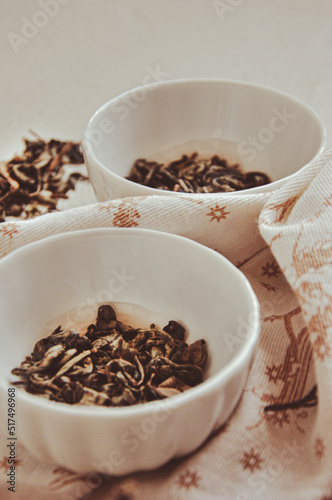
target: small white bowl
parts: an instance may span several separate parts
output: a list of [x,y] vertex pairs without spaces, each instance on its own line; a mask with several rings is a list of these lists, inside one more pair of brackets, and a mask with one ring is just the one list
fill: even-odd
[[210,359],[205,381],[200,385],[167,399],[126,407],[77,406],[51,401],[16,388],[16,424],[18,440],[42,461],[58,464],[80,473],[98,472],[117,475],[156,468],[173,458],[184,455],[198,448],[210,434],[229,418],[241,396],[260,330],[259,303],[246,277],[219,253],[183,237],[141,229],[105,229],[101,228],[62,234],[30,244],[15,251],[0,261],[0,319],[1,325],[0,402],[3,414],[7,408],[7,391],[15,377],[10,372],[31,353],[36,341],[50,334],[60,323],[63,328],[95,321],[97,308],[100,303],[111,302],[131,316],[130,304],[146,308],[150,312],[134,326],[148,327],[153,320],[162,328],[171,319],[181,321],[189,334],[189,343],[203,337],[207,342]]
[[125,179],[136,159],[149,157],[158,161],[177,159],[182,153],[200,152],[218,154],[231,162],[238,162],[247,171],[258,170],[268,174],[273,182],[267,185],[241,191],[236,193],[257,193],[275,190],[309,164],[322,152],[325,142],[325,128],[320,118],[311,108],[296,98],[278,90],[255,84],[229,80],[190,79],[163,82],[133,89],[113,98],[102,106],[93,116],[87,126],[82,143],[85,159],[93,187],[99,201],[130,196],[155,194],[174,195],[180,194],[141,185]]

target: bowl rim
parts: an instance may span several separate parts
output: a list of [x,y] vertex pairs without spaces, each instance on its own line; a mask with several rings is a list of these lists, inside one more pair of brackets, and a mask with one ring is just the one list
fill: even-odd
[[[149,415],[156,409],[161,410],[170,410],[180,407],[193,401],[221,389],[224,385],[242,369],[245,362],[251,360],[255,348],[258,342],[260,334],[260,306],[256,295],[249,281],[243,273],[223,255],[202,244],[181,235],[141,228],[108,228],[104,227],[70,231],[65,233],[59,233],[25,245],[13,251],[0,259],[0,273],[2,266],[6,266],[9,261],[21,256],[27,251],[33,252],[35,248],[51,245],[53,242],[75,238],[102,236],[117,237],[125,233],[137,237],[147,236],[157,238],[165,238],[169,240],[186,244],[205,252],[209,256],[219,259],[237,278],[251,302],[251,311],[254,315],[255,323],[249,326],[250,335],[243,339],[233,356],[218,372],[210,376],[200,384],[179,394],[164,399],[123,407],[106,407],[94,405],[89,406],[69,405],[30,394],[23,389],[16,392],[16,397],[28,404],[47,410],[79,417],[111,418],[120,419],[126,417],[131,417]],[[15,387],[9,382],[10,372],[5,377],[1,377],[0,384],[7,392],[8,387]]]
[[271,192],[278,188],[296,176],[315,161],[322,153],[326,145],[327,132],[325,124],[317,112],[305,102],[293,95],[277,88],[262,84],[240,80],[216,78],[182,78],[180,79],[173,79],[137,86],[126,90],[114,96],[100,106],[93,114],[88,121],[85,128],[82,140],[82,145],[83,153],[86,158],[92,158],[93,162],[105,173],[110,176],[114,176],[117,180],[132,186],[136,186],[143,195],[153,194],[195,196],[201,193],[187,193],[170,191],[166,191],[136,183],[116,173],[112,170],[104,165],[97,157],[94,151],[94,147],[89,138],[90,132],[95,121],[101,114],[118,101],[125,97],[143,89],[148,92],[157,88],[166,88],[170,86],[200,84],[213,84],[229,85],[241,87],[250,87],[283,97],[301,107],[312,117],[318,127],[320,138],[320,142],[316,152],[312,158],[295,172],[272,182],[266,185],[245,189],[240,191],[216,193],[202,193],[205,195],[233,195],[240,196],[244,194],[259,194],[265,192]]

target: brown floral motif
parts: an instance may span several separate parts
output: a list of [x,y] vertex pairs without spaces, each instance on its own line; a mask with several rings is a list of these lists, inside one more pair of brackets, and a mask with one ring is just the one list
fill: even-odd
[[324,294],[322,287],[322,284],[318,282],[314,283],[306,281],[303,281],[299,287],[296,291],[302,304],[311,304],[315,301],[320,301]]
[[288,412],[286,411],[283,411],[279,412],[267,413],[265,419],[269,422],[282,428],[285,424],[289,424],[290,422],[290,416]]
[[317,437],[315,443],[315,454],[318,459],[322,459],[325,456],[325,452],[326,448],[323,441],[321,437]]
[[324,266],[332,263],[332,246],[331,239],[324,241],[316,242],[312,248],[307,248],[298,250],[299,240],[300,242],[300,235],[294,247],[293,256],[293,260],[294,268],[296,272],[298,277],[299,277],[307,273],[311,270],[317,270]]
[[114,206],[113,202],[109,201],[105,201],[107,202],[100,202],[98,206],[98,210],[102,212],[106,212],[109,214],[113,212],[115,207]]
[[4,457],[0,462],[0,469],[3,469],[6,475],[7,474],[9,470],[10,472],[10,467],[14,465],[16,469],[16,467],[21,464],[21,461],[19,459],[15,459],[15,464],[9,464],[8,461],[8,457]]
[[123,201],[118,207],[117,211],[114,215],[113,220],[113,225],[117,227],[133,227],[138,226],[137,218],[139,220],[140,215],[134,203],[133,202],[129,203],[130,202]]
[[196,471],[192,471],[188,470],[179,476],[179,477],[177,482],[181,488],[189,489],[193,487],[194,488],[198,488],[201,480],[201,478],[197,473]]
[[330,301],[323,310],[320,308],[319,312],[311,318],[308,324],[308,327],[315,337],[315,339],[313,342],[313,350],[317,359],[324,361],[326,357],[330,357],[332,353],[331,352],[331,347],[328,340],[328,330],[332,328],[332,305]]
[[292,407],[299,401],[303,398],[307,398],[310,390],[307,388],[309,375],[313,366],[312,361],[312,347],[309,339],[308,328],[304,326],[297,332],[293,322],[301,312],[301,308],[298,307],[287,313],[280,315],[273,315],[265,318],[264,322],[282,321],[289,340],[288,346],[286,350],[283,362],[277,365],[267,366],[265,374],[269,377],[269,381],[275,382],[278,381],[278,393],[275,395],[275,390],[271,393],[264,393],[261,398],[263,402],[267,403],[271,406],[279,405],[286,405]]
[[240,461],[242,465],[244,470],[249,469],[251,473],[255,472],[256,470],[260,470],[262,469],[261,465],[264,461],[265,460],[261,458],[261,454],[257,452],[256,453],[253,447],[252,447],[249,452],[244,452],[243,456]]
[[215,207],[209,207],[211,211],[206,214],[207,215],[210,217],[210,221],[211,223],[214,219],[215,220],[219,223],[221,219],[226,219],[228,214],[231,213],[226,211],[226,206],[220,207],[219,208],[219,204],[216,204]]
[[277,262],[275,261],[271,262],[268,262],[261,268],[263,272],[262,271],[262,276],[266,274],[268,278],[274,277],[278,277],[281,273],[281,271]]
[[18,230],[15,224],[16,223],[12,223],[8,222],[9,223],[2,223],[4,224],[0,226],[0,236],[6,236],[10,238],[8,239],[12,239],[14,235],[18,233]]
[[290,213],[299,197],[299,195],[295,195],[284,202],[276,205],[269,206],[268,208],[272,210],[275,210],[276,212],[280,210],[280,212],[279,216],[276,216],[275,221],[275,223],[278,223],[284,220],[289,214]]
[[266,371],[265,374],[269,377],[269,381],[273,381],[275,384],[278,380],[282,380],[283,378],[283,365],[281,364],[280,363],[277,367],[274,363],[271,367],[269,366],[266,367]]
[[327,342],[327,339],[322,337],[317,337],[315,341],[313,343],[313,350],[316,357],[316,358],[322,360],[320,361],[324,361],[326,357],[331,357],[331,350],[330,346]]

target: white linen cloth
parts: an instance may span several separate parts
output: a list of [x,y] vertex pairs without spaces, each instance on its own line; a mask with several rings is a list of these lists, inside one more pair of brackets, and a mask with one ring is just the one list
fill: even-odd
[[99,203],[41,216],[28,221],[6,222],[0,225],[0,257],[28,243],[57,233],[95,227],[141,227],[183,235],[210,247],[226,256],[248,277],[259,299],[261,308],[261,337],[240,404],[225,426],[217,432],[194,454],[174,461],[155,471],[138,473],[122,478],[106,477],[96,474],[84,477],[55,465],[41,463],[20,444],[18,435],[16,494],[7,491],[8,470],[5,425],[1,424],[0,443],[0,495],[1,499],[72,500],[87,498],[105,500],[169,499],[214,500],[220,499],[249,500],[263,499],[278,500],[328,500],[332,498],[332,185],[332,152],[327,152],[297,177],[273,193],[237,195],[227,194],[137,197]]

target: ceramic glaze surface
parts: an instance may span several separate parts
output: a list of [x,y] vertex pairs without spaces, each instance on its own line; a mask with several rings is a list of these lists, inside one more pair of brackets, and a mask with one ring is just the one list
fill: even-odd
[[[53,402],[17,389],[18,424],[21,442],[40,459],[83,473],[95,471],[122,475],[138,470],[153,469],[173,458],[190,452],[200,446],[213,430],[223,424],[232,412],[241,395],[260,330],[258,301],[249,283],[242,273],[217,252],[183,237],[141,229],[115,229],[111,228],[80,231],[54,236],[16,250],[0,261],[0,316],[2,325],[1,334],[0,392],[2,405],[6,404],[7,387],[15,377],[9,374],[31,351],[34,345],[46,333],[45,324],[57,328],[59,317],[67,318],[71,326],[82,317],[89,318],[105,296],[111,302],[128,305],[122,307],[129,317],[131,303],[135,314],[143,308],[162,313],[159,317],[181,321],[189,334],[189,342],[203,338],[208,342],[209,360],[205,381],[198,386],[171,398],[124,408],[86,407]],[[235,349],[230,349],[227,339],[230,334],[239,337]],[[138,435],[132,429],[139,429]]]
[[[190,141],[205,148],[206,142],[216,140],[214,154],[224,155],[222,144],[235,144],[236,157],[244,170],[265,171],[271,178],[273,183],[250,189],[251,194],[274,190],[309,164],[322,151],[325,141],[325,128],[319,117],[309,106],[289,94],[261,85],[225,80],[188,79],[163,82],[130,90],[108,101],[96,112],[88,123],[82,143],[89,174],[97,197],[99,201],[120,197],[152,194],[173,195],[177,193],[155,189],[125,180],[135,159],[150,157],[155,152],[176,147]],[[144,93],[144,97],[128,114],[124,114],[126,101],[134,99],[138,92]],[[230,161],[234,155],[234,148],[230,157],[226,147],[225,158]],[[237,193],[248,193],[247,189]]]

